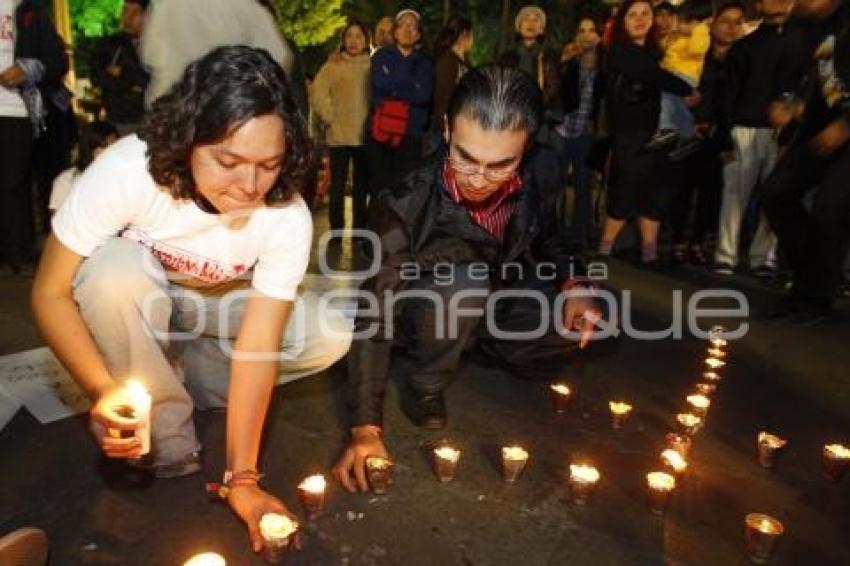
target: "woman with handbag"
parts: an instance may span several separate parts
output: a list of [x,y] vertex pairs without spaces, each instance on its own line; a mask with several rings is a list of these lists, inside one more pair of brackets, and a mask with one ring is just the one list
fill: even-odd
[[627,219],[636,213],[641,240],[641,260],[645,266],[654,267],[658,265],[657,244],[660,222],[669,204],[669,189],[660,177],[664,174],[663,164],[655,154],[643,150],[657,126],[662,90],[686,97],[686,103],[692,106],[698,102],[699,94],[685,82],[659,66],[660,53],[653,39],[653,10],[649,0],[626,0],[615,16],[612,45],[607,55],[605,72],[607,109],[612,142],[612,160],[606,219],[599,248],[600,256],[608,256]]
[[392,185],[418,166],[422,158],[422,142],[427,130],[434,83],[433,65],[430,59],[421,49],[422,40],[421,17],[414,9],[404,9],[396,15],[393,28],[394,43],[381,48],[372,56],[371,73],[371,112],[367,148],[369,159],[370,181],[370,191],[375,195],[384,188]]

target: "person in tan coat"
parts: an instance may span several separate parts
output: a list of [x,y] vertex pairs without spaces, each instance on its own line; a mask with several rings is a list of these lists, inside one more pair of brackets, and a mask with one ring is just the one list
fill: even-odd
[[355,20],[349,20],[341,35],[340,56],[331,58],[322,66],[310,89],[310,99],[313,110],[328,127],[326,142],[329,147],[331,166],[331,179],[329,209],[329,217],[331,229],[339,230],[345,228],[344,205],[344,191],[350,163],[353,167],[353,228],[365,228],[369,194],[366,155],[364,145],[364,129],[369,110],[369,83],[370,63],[368,30],[363,24]]

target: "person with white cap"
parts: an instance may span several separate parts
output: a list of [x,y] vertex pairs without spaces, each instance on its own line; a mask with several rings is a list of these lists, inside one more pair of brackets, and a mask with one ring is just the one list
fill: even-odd
[[527,5],[520,9],[515,19],[515,29],[516,33],[514,45],[499,56],[499,64],[513,67],[517,67],[531,76],[544,93],[544,106],[546,113],[545,119],[554,118],[553,114],[558,114],[560,74],[560,54],[554,50],[543,46],[547,22],[547,17],[543,9],[534,5]]
[[433,61],[421,50],[422,40],[421,15],[413,9],[403,9],[395,16],[393,30],[393,43],[379,49],[372,57],[370,82],[371,88],[370,117],[368,123],[369,133],[367,147],[370,176],[370,191],[375,195],[383,188],[392,184],[417,167],[421,163],[423,137],[427,130],[434,83]]

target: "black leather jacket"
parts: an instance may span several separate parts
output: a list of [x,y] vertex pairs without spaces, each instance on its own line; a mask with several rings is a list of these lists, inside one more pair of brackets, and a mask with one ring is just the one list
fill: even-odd
[[485,261],[491,268],[491,281],[494,289],[509,286],[511,281],[498,279],[501,265],[513,261],[532,269],[540,262],[554,262],[558,276],[553,284],[560,285],[570,276],[584,274],[584,264],[571,251],[555,221],[555,195],[562,187],[560,176],[551,172],[560,170],[556,154],[549,149],[537,147],[525,158],[522,172],[523,188],[518,195],[517,207],[501,243],[472,221],[465,209],[450,199],[442,179],[442,155],[427,166],[412,173],[396,186],[384,192],[372,206],[370,228],[381,238],[380,268],[376,275],[364,281],[360,289],[373,293],[378,299],[378,309],[369,316],[360,311],[355,330],[377,329],[373,338],[355,340],[349,353],[347,404],[352,426],[382,423],[383,399],[393,341],[384,336],[385,308],[384,293],[403,291],[409,283],[402,278],[401,265],[415,263],[422,272],[433,271],[436,264],[459,264]]

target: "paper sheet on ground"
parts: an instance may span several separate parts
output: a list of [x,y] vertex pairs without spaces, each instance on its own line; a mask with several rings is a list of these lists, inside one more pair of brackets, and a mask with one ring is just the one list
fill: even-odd
[[43,424],[53,422],[88,410],[91,404],[85,394],[78,388],[69,375],[48,348],[40,348],[0,357],[0,386],[12,399],[25,407],[37,419]]

